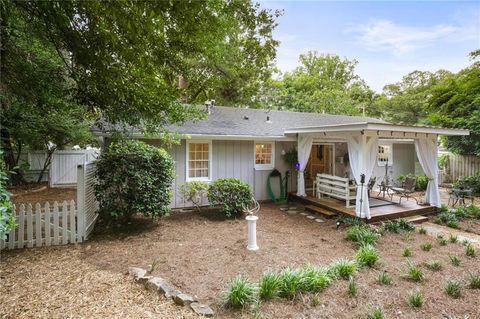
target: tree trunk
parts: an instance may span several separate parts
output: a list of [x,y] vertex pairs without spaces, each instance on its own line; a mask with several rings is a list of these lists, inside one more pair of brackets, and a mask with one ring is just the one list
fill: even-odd
[[50,166],[52,157],[54,152],[57,149],[55,148],[54,148],[50,150],[47,149],[47,155],[42,169],[38,177],[37,182],[38,183],[40,183],[42,180],[44,174],[48,167]]

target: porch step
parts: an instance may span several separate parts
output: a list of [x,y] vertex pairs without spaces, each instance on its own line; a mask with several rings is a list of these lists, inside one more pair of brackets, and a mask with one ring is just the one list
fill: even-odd
[[311,205],[307,205],[306,207],[305,205],[305,210],[309,211],[309,212],[321,215],[326,218],[329,219],[334,217],[338,215],[335,213],[319,207],[317,206]]
[[415,224],[419,224],[428,221],[428,217],[421,215],[416,215],[406,218],[407,221]]

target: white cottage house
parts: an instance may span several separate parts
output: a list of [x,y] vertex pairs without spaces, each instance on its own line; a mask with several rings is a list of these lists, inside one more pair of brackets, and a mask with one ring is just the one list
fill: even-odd
[[[353,188],[352,208],[357,216],[371,218],[369,199],[366,187],[360,185],[362,173],[367,183],[372,176],[376,176],[376,184],[380,184],[387,172],[391,180],[396,180],[398,176],[410,173],[424,173],[430,179],[426,195],[425,202],[438,207],[440,203],[438,188],[437,157],[437,141],[439,135],[469,135],[468,130],[439,128],[419,126],[394,125],[379,119],[365,117],[281,111],[214,106],[207,106],[208,118],[197,122],[188,122],[181,126],[169,127],[172,131],[185,135],[180,144],[172,147],[170,152],[175,161],[176,175],[174,186],[173,208],[187,207],[192,205],[184,201],[178,192],[180,185],[191,180],[213,181],[218,178],[227,177],[239,178],[251,185],[256,200],[268,200],[267,182],[269,174],[276,169],[284,176],[287,170],[292,172],[288,185],[288,191],[301,197],[312,195],[316,187],[324,188],[317,183],[319,174],[326,177],[330,186],[338,184],[334,177],[356,183],[345,188]],[[284,159],[285,154],[295,149],[298,153],[298,172],[289,165]],[[132,130],[132,136],[154,145],[161,145],[161,140],[144,136],[138,131]],[[109,140],[109,126],[104,124],[104,130],[94,129],[95,133],[103,138],[106,144]],[[279,183],[272,183],[273,192],[278,193]]]

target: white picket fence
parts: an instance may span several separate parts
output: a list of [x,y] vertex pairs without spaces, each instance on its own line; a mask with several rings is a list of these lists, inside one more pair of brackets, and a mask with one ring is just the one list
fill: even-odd
[[38,203],[34,205],[30,204],[22,204],[14,206],[14,215],[17,226],[7,236],[6,240],[0,240],[0,249],[12,249],[28,247],[36,247],[77,243],[86,240],[93,230],[98,214],[98,203],[95,199],[94,193],[95,171],[96,167],[94,162],[78,165],[76,170],[77,174],[77,203],[74,201],[59,203],[55,201],[51,205],[48,201],[42,205]]

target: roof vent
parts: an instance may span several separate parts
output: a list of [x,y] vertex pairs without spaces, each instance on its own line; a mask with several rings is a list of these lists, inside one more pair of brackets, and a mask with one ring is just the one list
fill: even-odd
[[249,118],[246,114],[243,118],[245,120],[249,120]]
[[270,121],[270,116],[267,116],[266,123],[272,123],[271,119]]

